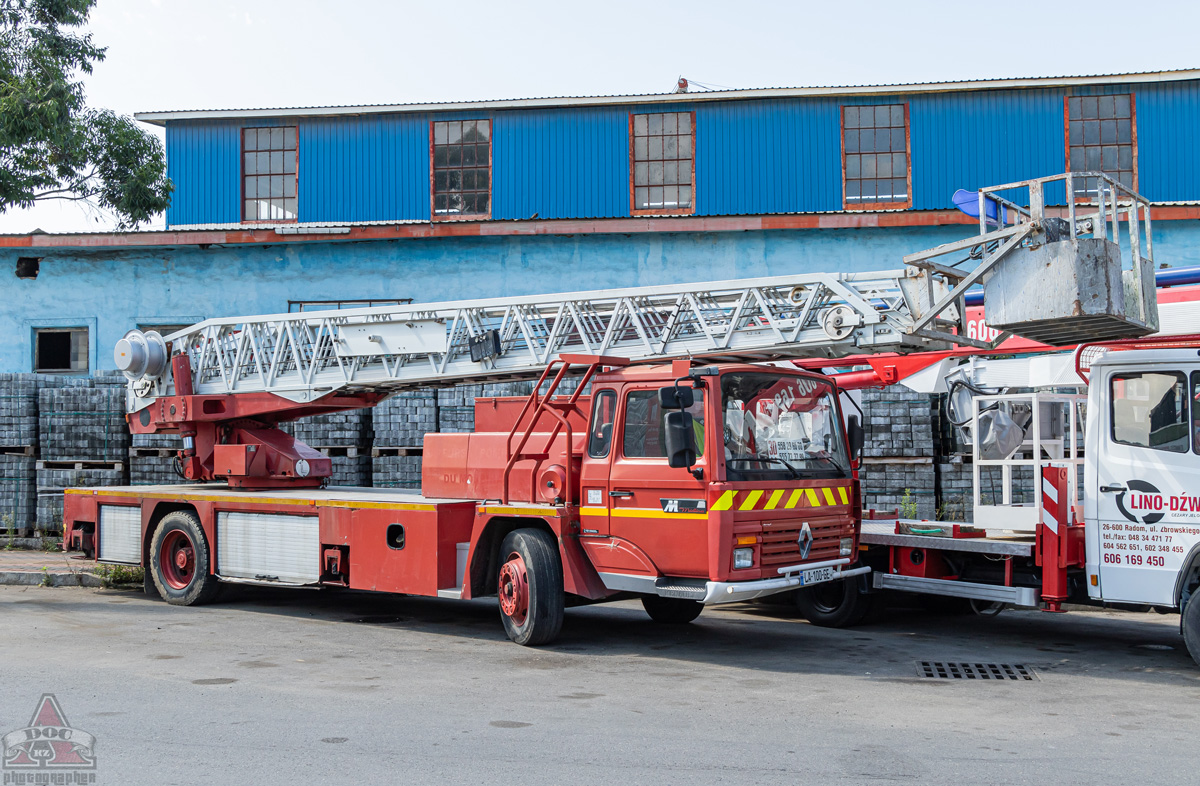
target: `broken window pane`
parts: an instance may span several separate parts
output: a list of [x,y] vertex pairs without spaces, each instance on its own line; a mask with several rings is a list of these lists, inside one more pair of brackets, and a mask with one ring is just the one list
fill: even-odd
[[490,120],[476,120],[436,121],[432,123],[432,136],[434,147],[432,159],[433,179],[433,203],[435,216],[464,216],[487,217],[490,204],[490,179],[489,175],[490,157]]

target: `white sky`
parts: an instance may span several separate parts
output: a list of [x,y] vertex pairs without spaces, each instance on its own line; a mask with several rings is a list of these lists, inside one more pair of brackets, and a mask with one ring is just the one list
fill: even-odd
[[[549,96],[670,92],[680,74],[695,82],[732,88],[890,83],[1162,70],[1199,67],[1200,4],[1193,0],[1150,2],[920,2],[725,2],[657,3],[645,0],[608,0],[598,3],[544,2],[421,2],[282,0],[99,0],[88,29],[109,54],[86,82],[89,104],[130,114],[134,111],[418,102]],[[74,204],[52,203],[31,210],[0,213],[0,233],[106,230],[110,221]]]

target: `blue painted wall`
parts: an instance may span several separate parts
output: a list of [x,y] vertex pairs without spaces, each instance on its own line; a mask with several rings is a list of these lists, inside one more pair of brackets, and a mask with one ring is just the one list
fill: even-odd
[[[29,371],[32,366],[32,337],[35,327],[89,327],[91,368],[112,369],[112,345],[129,329],[139,324],[189,324],[207,317],[286,312],[288,300],[411,297],[421,302],[725,279],[797,272],[878,270],[899,267],[902,255],[965,236],[969,226],[930,228],[795,230],[749,232],[612,234],[282,244],[266,246],[145,249],[117,252],[45,250],[36,280],[0,277],[0,300],[21,306],[0,310],[0,371]],[[1172,266],[1200,265],[1200,221],[1174,221],[1155,225],[1155,258]],[[18,257],[29,251],[0,249],[0,269],[12,270]]]
[[[1064,97],[1068,94],[1135,93],[1140,190],[1153,201],[1200,200],[1200,146],[1193,141],[1200,122],[1200,81],[1081,88],[971,91],[882,96],[723,101],[459,113],[371,115],[293,120],[300,125],[300,221],[311,222],[429,220],[429,121],[435,119],[493,119],[493,219],[607,218],[629,216],[629,112],[696,111],[696,214],[709,216],[842,210],[840,106],[908,102],[914,210],[948,208],[952,191],[1059,173],[1065,168]],[[169,226],[238,221],[240,127],[285,123],[258,120],[241,122],[177,121],[167,124],[168,170],[177,187],[168,217]]]

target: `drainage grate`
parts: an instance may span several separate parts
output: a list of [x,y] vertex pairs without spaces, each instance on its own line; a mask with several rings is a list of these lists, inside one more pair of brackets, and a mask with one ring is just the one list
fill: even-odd
[[1039,679],[1034,669],[1022,664],[943,662],[918,661],[917,666],[918,676],[939,679],[989,680],[1032,681]]

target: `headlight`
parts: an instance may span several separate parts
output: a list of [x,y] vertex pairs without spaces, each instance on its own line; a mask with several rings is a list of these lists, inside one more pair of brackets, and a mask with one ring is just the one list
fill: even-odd
[[302,478],[307,477],[310,473],[310,466],[308,461],[304,459],[300,459],[295,462],[294,468],[297,476]]
[[753,548],[739,548],[733,550],[734,561],[733,568],[738,569],[749,568],[753,566]]
[[853,554],[854,538],[844,538],[840,540],[840,556],[849,556]]

